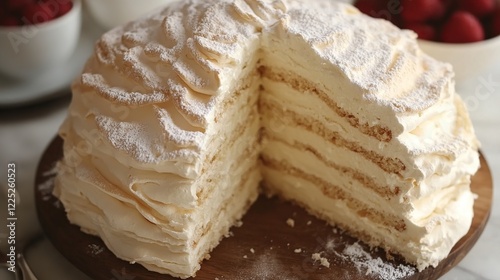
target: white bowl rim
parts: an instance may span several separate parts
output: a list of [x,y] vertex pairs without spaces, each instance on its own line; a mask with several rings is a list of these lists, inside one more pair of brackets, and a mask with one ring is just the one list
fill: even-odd
[[458,49],[475,48],[477,48],[488,47],[492,45],[499,44],[500,42],[500,35],[481,41],[474,42],[468,43],[450,43],[431,41],[422,39],[418,39],[419,45],[420,43],[425,44],[431,47],[442,47]]
[[59,17],[49,21],[40,23],[27,25],[17,26],[0,26],[0,32],[17,32],[22,30],[25,28],[35,27],[40,28],[50,28],[66,18],[76,13],[80,13],[81,11],[81,0],[70,0],[74,3],[70,11],[63,15]]

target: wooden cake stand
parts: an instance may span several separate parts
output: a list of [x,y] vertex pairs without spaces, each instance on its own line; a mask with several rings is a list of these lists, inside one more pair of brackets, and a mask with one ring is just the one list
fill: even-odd
[[[204,261],[196,279],[244,280],[251,279],[374,279],[401,279],[422,280],[437,279],[459,263],[474,245],[483,231],[489,217],[492,203],[492,177],[486,161],[481,154],[481,168],[472,179],[472,191],[478,195],[474,205],[474,218],[469,232],[454,247],[448,257],[441,262],[437,268],[428,268],[420,272],[397,257],[391,260],[387,259],[383,250],[371,250],[361,242],[313,217],[299,207],[275,198],[260,197],[244,217],[242,227],[232,227],[232,236],[224,239],[213,251],[210,259]],[[35,194],[36,206],[40,222],[46,234],[56,248],[73,264],[94,279],[128,279],[132,280],[147,279],[178,279],[149,271],[138,264],[131,264],[118,258],[108,250],[100,238],[82,233],[78,227],[69,223],[62,205],[51,193],[53,185],[55,163],[62,158],[62,139],[57,137],[51,143],[44,153],[38,166],[35,184]],[[329,263],[329,268],[321,264],[321,260],[313,260],[312,255],[316,253]],[[359,253],[349,254],[347,248],[357,248]],[[286,223],[289,218],[295,222],[293,227]]]

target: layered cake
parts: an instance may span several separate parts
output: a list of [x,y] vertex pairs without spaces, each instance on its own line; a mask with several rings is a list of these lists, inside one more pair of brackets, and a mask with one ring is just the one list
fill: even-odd
[[177,2],[159,12],[109,31],[97,42],[94,53],[73,85],[73,99],[60,133],[64,140],[64,157],[60,162],[54,193],[62,201],[70,221],[87,233],[99,236],[117,257],[140,264],[150,270],[185,278],[195,275],[202,261],[249,208],[262,190],[298,204],[314,215],[345,230],[366,243],[400,255],[420,270],[438,264],[470,227],[473,214],[473,195],[470,190],[470,178],[479,168],[478,145],[467,111],[455,90],[451,66],[432,59],[418,48],[414,32],[400,30],[387,21],[369,18],[351,6],[328,0],[303,1],[237,0],[191,0]]

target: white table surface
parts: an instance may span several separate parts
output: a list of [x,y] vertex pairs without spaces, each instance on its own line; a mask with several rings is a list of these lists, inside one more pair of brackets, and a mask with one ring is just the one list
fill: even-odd
[[[54,101],[16,110],[0,108],[0,182],[5,185],[6,180],[7,164],[14,161],[17,165],[17,189],[20,193],[21,201],[17,209],[18,223],[16,237],[19,242],[42,232],[37,220],[33,200],[34,176],[36,167],[43,151],[54,136],[65,115],[69,98]],[[500,186],[500,63],[491,69],[487,69],[477,77],[457,85],[457,89],[467,102],[477,134],[482,144],[482,149],[492,171],[494,179],[494,186]],[[495,280],[500,279],[500,194],[495,190],[492,213],[486,229],[474,247],[461,263],[440,279],[445,280]],[[75,279],[90,279],[71,265],[52,245],[46,238],[27,249],[27,259],[39,279]],[[6,244],[5,226],[1,225],[0,232],[0,248],[5,252]],[[14,279],[13,274],[0,268],[0,279]],[[6,221],[3,208],[0,212],[0,221]],[[5,201],[2,196],[1,208],[5,207]]]

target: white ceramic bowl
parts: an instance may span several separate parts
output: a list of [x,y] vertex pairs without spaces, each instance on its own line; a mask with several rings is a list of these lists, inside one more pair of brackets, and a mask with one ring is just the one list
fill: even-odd
[[136,19],[156,9],[160,8],[178,0],[144,0],[140,1],[134,0],[86,0],[85,4],[93,18],[104,28],[109,29]]
[[486,70],[494,64],[500,63],[500,36],[499,36],[479,42],[458,44],[434,42],[422,40],[418,40],[421,49],[425,52],[438,60],[448,62],[452,64],[456,75],[456,79],[457,83],[463,82],[467,80],[477,78],[485,70]]
[[33,25],[27,25],[16,27],[0,27],[0,72],[12,77],[22,79],[29,79],[34,78],[50,68],[59,66],[69,58],[73,54],[79,38],[81,27],[81,4],[80,0],[73,0],[73,6],[71,10],[62,16],[53,20]]

